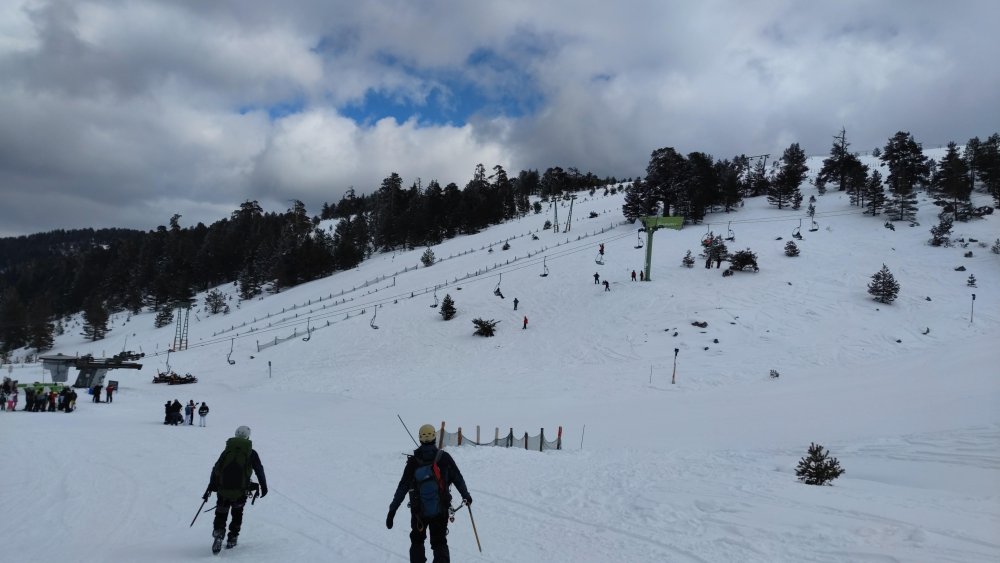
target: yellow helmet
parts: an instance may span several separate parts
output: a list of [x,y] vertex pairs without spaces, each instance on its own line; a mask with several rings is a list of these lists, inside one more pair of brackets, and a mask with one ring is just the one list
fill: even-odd
[[436,440],[436,432],[434,427],[429,424],[425,424],[420,427],[418,435],[419,441],[422,443],[434,443]]

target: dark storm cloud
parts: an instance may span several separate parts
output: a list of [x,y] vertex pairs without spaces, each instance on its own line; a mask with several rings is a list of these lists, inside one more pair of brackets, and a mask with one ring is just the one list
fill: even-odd
[[[348,185],[369,193],[393,170],[410,183],[419,178],[466,183],[476,163],[505,165],[509,172],[557,165],[622,177],[643,174],[650,151],[664,146],[728,157],[738,154],[776,153],[796,141],[810,154],[824,154],[842,125],[854,150],[869,151],[901,128],[929,147],[1000,131],[1000,74],[991,60],[1000,47],[995,31],[1000,5],[994,2],[623,2],[576,1],[483,3],[432,1],[271,3],[259,0],[202,2],[18,1],[0,6],[0,235],[89,226],[153,228],[180,212],[183,225],[218,220],[247,199],[257,199],[269,210],[283,210],[294,197],[316,212],[322,202],[337,200]],[[345,116],[349,107],[364,115],[367,100],[397,100],[415,113],[411,119],[369,119],[360,125]],[[436,123],[427,116],[468,113],[470,99],[483,106],[463,123]]]

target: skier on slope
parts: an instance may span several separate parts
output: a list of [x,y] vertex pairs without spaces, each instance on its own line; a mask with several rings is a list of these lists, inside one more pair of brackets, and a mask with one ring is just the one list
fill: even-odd
[[211,492],[216,492],[217,503],[213,525],[213,542],[212,551],[217,554],[221,549],[223,537],[226,531],[226,522],[230,512],[232,513],[226,547],[228,549],[235,547],[241,528],[244,508],[248,494],[259,486],[250,480],[251,472],[255,473],[259,481],[260,498],[266,497],[268,490],[265,474],[258,454],[252,447],[249,427],[241,426],[236,429],[235,436],[227,440],[225,449],[213,467],[209,484],[203,496],[203,500],[207,501]]
[[466,504],[471,506],[472,500],[463,477],[453,459],[447,452],[438,449],[436,445],[436,431],[432,425],[426,424],[420,427],[418,436],[421,444],[408,458],[388,512],[386,523],[387,529],[392,529],[395,514],[408,490],[410,495],[411,523],[409,556],[411,563],[426,563],[424,543],[429,529],[434,563],[449,563],[450,556],[446,538],[451,499],[450,486],[455,485]]

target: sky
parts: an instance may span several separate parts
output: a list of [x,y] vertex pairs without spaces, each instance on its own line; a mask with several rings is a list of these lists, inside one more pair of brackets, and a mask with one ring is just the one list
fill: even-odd
[[373,2],[305,1],[278,4],[257,0],[202,2],[93,0],[71,1],[14,0],[0,8],[0,237],[64,228],[113,227],[152,229],[180,213],[182,227],[224,219],[245,200],[258,200],[267,211],[284,211],[299,199],[316,215],[324,202],[336,203],[347,189],[370,194],[394,171],[408,184],[433,180],[465,186],[478,163],[504,166],[508,173],[557,166],[622,178],[643,175],[651,151],[664,146],[726,157],[780,152],[796,141],[811,155],[825,154],[843,126],[854,151],[869,151],[903,129],[929,148],[1000,131],[1000,69],[985,62],[1000,46],[994,23],[1000,19],[1000,4],[990,1],[835,2],[639,1],[619,3],[580,0],[486,2],[404,1]]
[[[816,196],[816,231],[805,221],[797,258],[783,252],[804,212],[776,209],[759,196],[732,213],[709,214],[704,225],[654,233],[650,282],[630,281],[649,247],[637,248],[637,227],[622,220],[623,195],[583,194],[575,201],[572,229],[558,234],[542,228],[552,209],[434,245],[435,265],[419,265],[424,249],[374,255],[357,268],[245,302],[233,297],[229,314],[208,315],[201,294],[190,318],[189,349],[167,355],[176,327],[155,328],[153,312],[114,314],[106,340],[88,342],[73,317],[51,352],[106,357],[123,350],[146,352],[141,369],[109,372],[121,388],[112,403],[94,404],[84,390],[74,413],[0,413],[4,549],[26,563],[66,561],[113,563],[211,561],[211,511],[195,518],[214,461],[237,427],[246,424],[266,472],[269,494],[247,507],[237,551],[220,554],[244,562],[407,562],[407,508],[399,508],[392,531],[385,528],[386,513],[419,425],[427,423],[487,440],[499,432],[554,438],[562,426],[562,452],[449,445],[471,493],[481,554],[466,509],[458,512],[447,537],[454,561],[508,563],[856,563],[860,562],[993,563],[1000,559],[1000,385],[996,339],[1000,325],[1000,256],[991,252],[1000,214],[953,226],[953,247],[928,245],[938,209],[922,194],[917,227],[883,228],[884,218],[862,214],[843,193],[802,186],[805,197]],[[706,229],[735,234],[728,248],[755,251],[760,270],[723,277],[720,269],[680,266],[686,250],[696,254]],[[798,482],[794,470],[812,442],[820,444],[846,472],[829,486],[813,487]],[[165,400],[207,402],[206,427],[162,425]],[[901,287],[895,302],[877,303],[866,286],[884,263]],[[22,382],[50,382],[39,364],[16,362],[0,371]],[[152,384],[154,374],[169,370],[198,377],[195,385]],[[436,297],[452,296],[457,316],[446,323],[432,306]],[[473,336],[474,318],[499,320],[493,338]],[[605,246],[604,265],[595,264],[599,243]],[[591,278],[595,272],[610,284],[607,292]],[[217,289],[232,297],[237,288],[227,283]]]

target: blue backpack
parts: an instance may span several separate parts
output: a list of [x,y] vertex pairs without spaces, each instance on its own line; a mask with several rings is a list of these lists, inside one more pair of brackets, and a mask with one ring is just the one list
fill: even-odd
[[416,513],[423,518],[430,518],[439,516],[445,513],[447,508],[446,489],[438,464],[440,458],[443,452],[439,449],[432,462],[418,466],[414,473],[415,491],[414,500],[416,504]]

